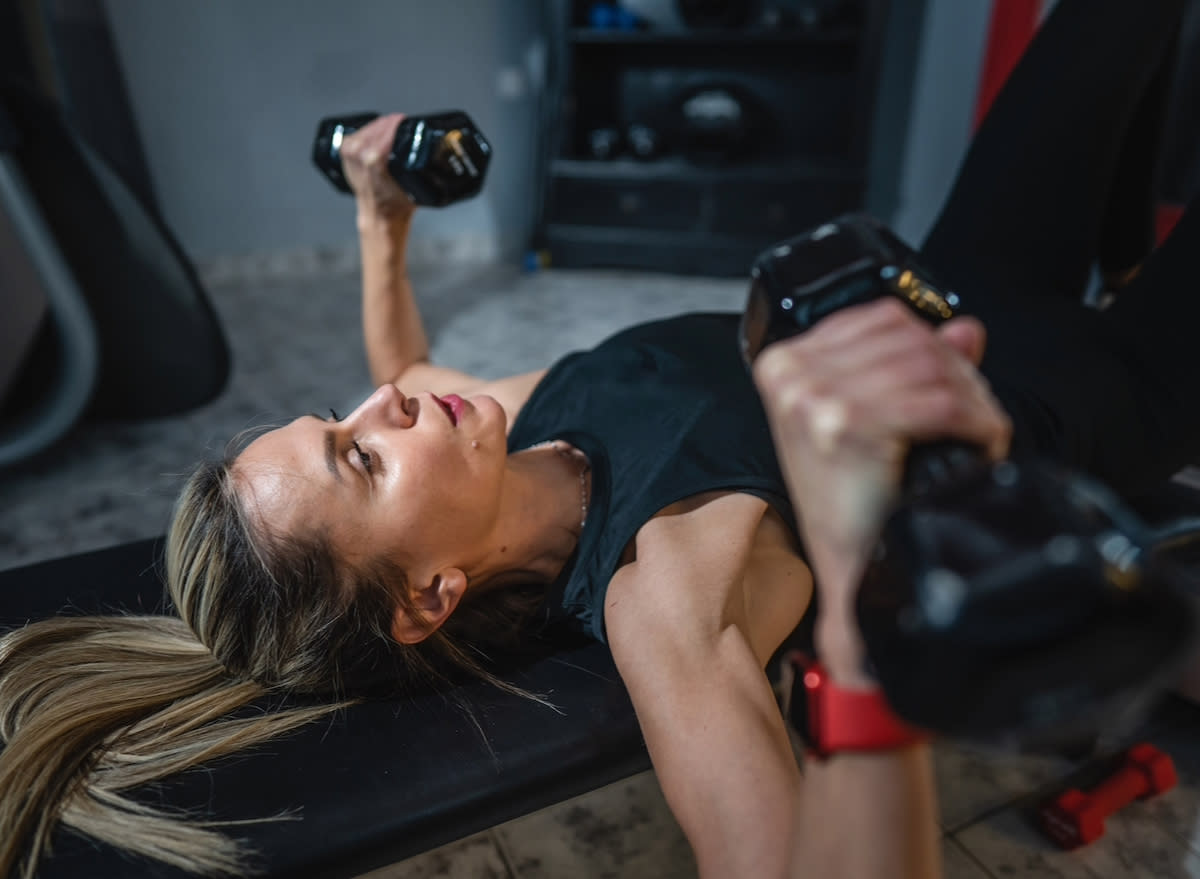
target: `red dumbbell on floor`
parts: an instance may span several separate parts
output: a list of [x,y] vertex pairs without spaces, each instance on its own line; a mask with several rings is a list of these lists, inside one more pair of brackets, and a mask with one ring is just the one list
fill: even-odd
[[1041,828],[1063,848],[1073,848],[1092,842],[1103,835],[1106,818],[1134,800],[1156,795],[1172,788],[1178,782],[1175,768],[1170,756],[1146,742],[1130,748],[1125,754],[1121,766],[1101,784],[1085,793],[1077,789],[1069,789],[1041,807],[1039,814]]

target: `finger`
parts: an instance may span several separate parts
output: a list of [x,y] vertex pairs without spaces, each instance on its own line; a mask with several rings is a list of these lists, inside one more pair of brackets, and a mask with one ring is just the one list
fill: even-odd
[[923,353],[934,350],[930,344],[935,338],[929,325],[898,315],[893,309],[875,309],[871,314],[860,312],[850,320],[833,322],[843,313],[832,316],[805,333],[782,340],[766,348],[756,361],[755,371],[761,390],[787,382],[801,374],[810,375],[812,381],[827,384],[875,370],[888,370],[913,366],[930,367]]
[[374,120],[369,124],[373,129],[372,134],[378,141],[390,148],[395,139],[397,130],[406,117],[404,113],[391,113],[382,115]]
[[939,326],[936,331],[938,337],[965,357],[976,366],[981,363],[986,345],[986,328],[978,319],[968,316],[961,316],[952,319]]
[[341,151],[343,158],[350,157],[359,159],[365,164],[370,165],[389,152],[395,139],[397,129],[406,116],[401,113],[392,113],[378,116],[359,129],[346,136],[342,144]]
[[994,401],[983,401],[959,389],[951,390],[939,388],[928,392],[897,396],[887,404],[878,406],[872,415],[876,422],[876,429],[886,434],[893,433],[915,443],[951,439],[959,440],[983,449],[990,459],[998,459],[1006,456],[1011,435],[1011,424],[1006,414]]
[[807,330],[804,336],[810,338],[814,346],[833,348],[853,347],[880,333],[894,332],[903,328],[930,332],[929,325],[916,316],[909,307],[898,300],[889,296],[868,303],[843,308],[826,317]]

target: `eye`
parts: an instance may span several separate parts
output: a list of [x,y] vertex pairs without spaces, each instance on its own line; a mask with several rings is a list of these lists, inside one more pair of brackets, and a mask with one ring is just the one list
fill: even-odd
[[368,452],[364,451],[357,441],[353,441],[352,445],[359,457],[361,463],[368,474],[372,473],[374,468],[372,458]]

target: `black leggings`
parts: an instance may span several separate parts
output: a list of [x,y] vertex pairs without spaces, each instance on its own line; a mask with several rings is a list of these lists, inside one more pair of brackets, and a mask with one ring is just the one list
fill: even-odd
[[[976,134],[943,210],[923,245],[922,254],[937,277],[962,295],[965,311],[981,318],[988,330],[988,346],[982,370],[1014,421],[1014,454],[1035,453],[1091,473],[1126,494],[1136,494],[1164,480],[1200,454],[1200,302],[1192,254],[1200,250],[1200,208],[1194,200],[1166,243],[1152,252],[1159,147],[1185,0],[1060,0],[1018,64]],[[1082,304],[1083,293],[1093,264],[1115,272],[1135,265],[1148,255],[1142,272],[1109,309],[1098,311]]]

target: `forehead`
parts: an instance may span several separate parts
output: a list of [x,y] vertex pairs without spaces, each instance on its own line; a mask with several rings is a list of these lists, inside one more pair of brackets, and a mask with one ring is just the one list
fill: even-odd
[[318,515],[322,506],[330,502],[334,480],[326,465],[323,447],[326,431],[321,420],[310,415],[297,419],[285,426],[262,434],[238,454],[231,469],[237,490],[250,514],[272,528],[290,531],[297,523],[321,524]]

